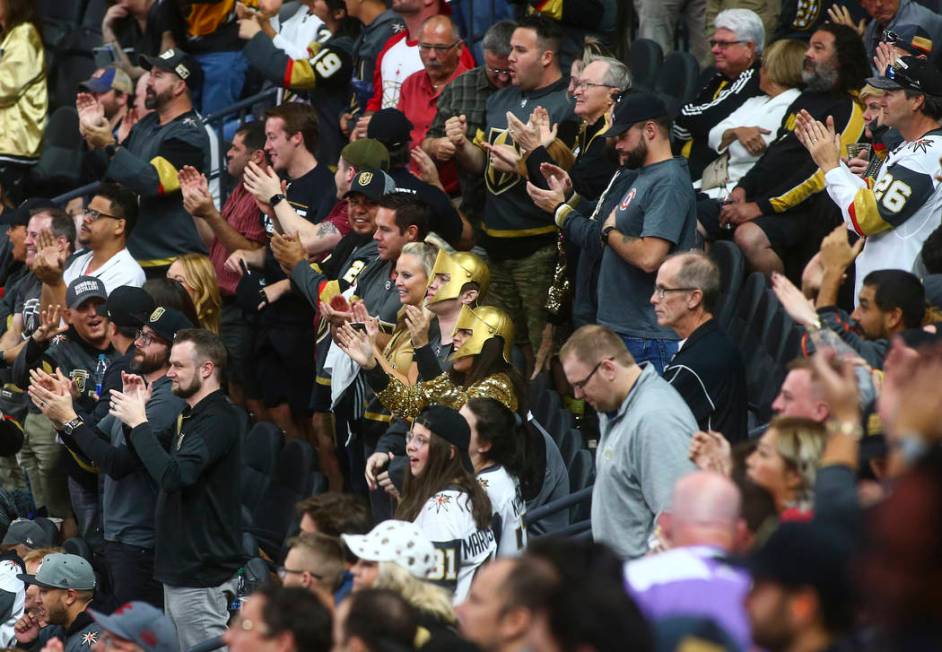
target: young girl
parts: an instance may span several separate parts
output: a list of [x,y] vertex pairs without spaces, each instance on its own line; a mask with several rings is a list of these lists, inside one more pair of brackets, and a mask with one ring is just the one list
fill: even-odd
[[515,415],[498,401],[490,398],[472,398],[461,408],[460,413],[467,420],[470,431],[469,455],[479,482],[486,492],[491,502],[493,514],[492,525],[497,543],[497,553],[502,556],[519,554],[526,545],[527,537],[523,519],[526,509],[519,478],[523,471],[522,437],[518,436]]
[[473,467],[469,457],[470,431],[467,422],[456,410],[440,405],[431,405],[423,410],[415,419],[407,439],[406,453],[409,459],[409,472],[406,476],[401,499],[395,518],[413,521],[435,545],[438,557],[435,571],[428,579],[452,590],[455,604],[461,602],[467,594],[477,568],[494,555],[497,547],[491,524],[492,514],[490,500],[473,475]]

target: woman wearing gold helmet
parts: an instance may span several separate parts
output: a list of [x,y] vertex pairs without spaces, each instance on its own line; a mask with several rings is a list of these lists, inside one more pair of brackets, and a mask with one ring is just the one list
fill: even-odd
[[473,308],[463,306],[456,322],[453,337],[452,367],[450,371],[412,385],[407,385],[389,376],[376,361],[373,342],[376,330],[369,324],[367,332],[358,331],[347,323],[338,329],[336,340],[341,349],[365,370],[367,380],[384,406],[396,417],[411,419],[418,415],[428,404],[439,403],[458,409],[471,397],[487,397],[496,399],[515,412],[521,409],[526,395],[523,380],[510,364],[510,353],[513,340],[513,325],[509,316],[502,310],[488,306]]

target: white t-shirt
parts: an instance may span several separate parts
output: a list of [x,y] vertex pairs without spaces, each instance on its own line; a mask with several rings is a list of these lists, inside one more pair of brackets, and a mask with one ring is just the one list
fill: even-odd
[[526,510],[518,479],[510,475],[503,466],[495,465],[482,470],[477,476],[478,481],[485,490],[491,502],[493,515],[492,526],[497,544],[497,555],[502,556],[516,556],[526,547],[527,535],[523,520]]
[[16,646],[14,625],[23,614],[25,602],[25,584],[16,576],[23,572],[18,563],[9,559],[5,559],[0,562],[0,604],[4,605],[0,618],[0,647],[6,648]]
[[66,286],[80,276],[87,275],[99,278],[104,283],[106,290],[109,295],[115,288],[127,285],[140,288],[146,280],[144,271],[126,248],[115,254],[103,265],[90,274],[86,270],[93,256],[93,252],[89,251],[76,257],[64,272],[63,279]]
[[436,568],[429,580],[453,591],[453,603],[457,604],[463,601],[468,592],[476,570],[485,562],[495,555],[497,547],[493,530],[489,527],[480,530],[475,525],[469,496],[464,492],[453,489],[446,489],[429,498],[414,522],[435,546],[438,558]]

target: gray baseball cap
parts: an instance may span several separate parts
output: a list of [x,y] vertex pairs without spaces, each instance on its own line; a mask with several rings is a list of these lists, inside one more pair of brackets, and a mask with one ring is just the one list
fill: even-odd
[[170,618],[153,606],[144,602],[134,601],[125,604],[114,611],[110,616],[91,609],[88,610],[95,622],[105,630],[121,638],[132,642],[149,652],[179,652],[177,633],[174,625]]
[[38,571],[35,575],[19,574],[18,578],[26,584],[32,584],[49,589],[69,589],[90,591],[95,589],[96,583],[95,575],[89,562],[77,555],[62,553],[53,553],[44,557]]
[[11,523],[0,545],[16,545],[21,544],[33,549],[51,546],[52,542],[43,528],[31,520],[23,519],[18,519]]

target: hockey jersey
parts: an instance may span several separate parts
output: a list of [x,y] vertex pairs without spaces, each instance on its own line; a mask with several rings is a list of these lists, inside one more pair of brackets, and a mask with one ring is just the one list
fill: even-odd
[[891,151],[875,179],[860,179],[843,164],[829,171],[825,177],[827,192],[840,208],[846,227],[866,239],[863,250],[856,260],[855,299],[859,294],[863,279],[872,271],[883,269],[897,269],[911,271],[926,239],[939,225],[942,212],[942,185],[935,179],[940,173],[940,158],[942,154],[942,129],[936,129],[913,141],[904,141]]
[[485,490],[491,502],[493,515],[491,525],[497,544],[497,555],[502,556],[516,556],[526,547],[527,535],[523,520],[526,510],[518,479],[512,476],[503,466],[495,465],[482,470],[477,476],[478,481]]
[[437,555],[437,565],[429,580],[452,591],[454,605],[462,602],[467,595],[477,569],[495,555],[497,547],[494,532],[490,527],[479,529],[474,522],[470,497],[464,492],[454,489],[447,489],[437,493],[428,499],[414,522],[435,546]]

